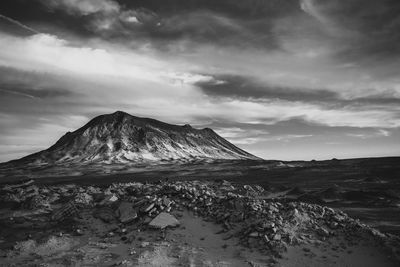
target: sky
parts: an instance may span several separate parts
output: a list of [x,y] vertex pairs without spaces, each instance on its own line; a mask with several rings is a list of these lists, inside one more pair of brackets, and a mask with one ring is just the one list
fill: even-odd
[[300,160],[366,157],[400,156],[400,0],[246,0],[0,0],[0,162],[17,158],[45,149],[57,141],[65,132],[77,129],[96,116],[121,110],[140,117],[148,117],[174,124],[189,124],[198,128],[210,127],[237,146],[264,159]]

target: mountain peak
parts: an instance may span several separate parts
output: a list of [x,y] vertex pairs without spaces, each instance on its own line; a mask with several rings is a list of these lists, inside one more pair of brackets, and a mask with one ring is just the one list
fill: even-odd
[[110,115],[117,117],[131,116],[133,116],[127,113],[122,111],[121,111],[117,111],[113,113]]
[[154,119],[136,117],[122,111],[117,111],[113,113],[97,116],[82,127],[73,132],[69,132],[62,137],[52,146],[45,150],[26,157],[21,160],[43,164],[82,163],[100,162],[113,163],[119,163],[174,160],[215,159],[260,159],[226,141],[210,128],[198,129],[194,128],[188,124],[182,126],[165,123]]

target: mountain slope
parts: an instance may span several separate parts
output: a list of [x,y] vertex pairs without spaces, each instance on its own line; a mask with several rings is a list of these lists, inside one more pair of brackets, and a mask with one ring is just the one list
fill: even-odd
[[76,131],[67,133],[52,146],[46,150],[28,156],[17,161],[21,162],[42,164],[51,163],[79,163],[102,162],[112,163],[154,161],[177,160],[210,159],[260,159],[235,146],[208,128],[202,129],[194,129],[190,125],[180,126],[168,124],[152,119],[135,117],[120,111],[110,114],[98,116]]

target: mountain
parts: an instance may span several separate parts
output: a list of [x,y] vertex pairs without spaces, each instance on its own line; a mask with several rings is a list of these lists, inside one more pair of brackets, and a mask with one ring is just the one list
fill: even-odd
[[113,163],[182,160],[213,159],[248,159],[255,160],[259,158],[235,146],[208,128],[196,129],[188,125],[181,126],[169,124],[152,119],[136,117],[120,111],[110,114],[98,116],[76,131],[67,133],[63,136],[50,148],[9,163],[39,164],[78,163],[87,163],[98,162]]

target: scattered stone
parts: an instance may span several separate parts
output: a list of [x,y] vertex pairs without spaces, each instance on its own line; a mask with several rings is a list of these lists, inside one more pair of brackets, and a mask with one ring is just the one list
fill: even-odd
[[[116,238],[110,238],[116,235],[125,242],[140,241],[146,241],[145,237],[131,233],[137,233],[146,229],[146,225],[153,228],[162,229],[179,225],[179,221],[174,216],[181,219],[183,210],[188,209],[207,221],[211,221],[219,224],[225,240],[234,237],[241,245],[264,252],[268,251],[277,257],[291,245],[311,244],[316,245],[322,244],[334,234],[343,233],[347,235],[354,235],[367,233],[373,236],[378,240],[387,240],[389,237],[350,218],[342,212],[318,205],[299,202],[281,202],[277,200],[263,199],[258,196],[263,193],[263,189],[256,186],[249,186],[237,185],[224,181],[220,183],[199,181],[177,181],[175,182],[162,182],[155,184],[129,183],[113,184],[106,188],[98,188],[90,186],[67,185],[57,186],[37,187],[32,183],[26,184],[20,187],[8,187],[4,194],[0,195],[1,201],[7,199],[11,202],[30,206],[32,210],[45,205],[40,201],[46,201],[48,206],[65,199],[74,199],[52,213],[51,219],[59,222],[73,218],[78,215],[85,215],[89,207],[94,210],[91,215],[109,224],[100,226],[107,229],[102,237],[106,243]],[[30,217],[14,216],[7,222],[12,225],[17,225],[29,224]],[[72,228],[75,235],[84,235],[83,229]],[[132,223],[132,225],[117,224],[117,220],[122,223]],[[148,246],[149,242],[143,242],[141,246]]]
[[376,237],[385,238],[386,236],[386,235],[382,233],[375,229],[371,229],[370,232],[371,230],[372,235]]
[[106,195],[106,196],[100,203],[100,205],[108,205],[113,203],[117,201],[118,201],[118,197],[116,195],[112,194],[110,195]]
[[76,234],[81,236],[82,235],[85,233],[80,229],[76,229]]
[[105,222],[108,223],[112,222],[115,218],[114,212],[111,208],[107,207],[102,207],[94,211],[93,216],[96,218],[100,219]]
[[253,237],[254,238],[259,237],[259,233],[257,232],[253,232],[249,234],[249,237]]
[[273,240],[276,241],[280,241],[281,239],[281,235],[280,234],[276,234],[273,236]]
[[79,192],[75,197],[75,203],[85,205],[90,205],[93,201],[93,197],[87,193],[85,192]]
[[321,227],[317,229],[317,232],[320,236],[325,237],[329,237],[329,231],[322,227]]
[[133,221],[134,220],[138,217],[137,213],[133,208],[132,204],[128,202],[122,202],[119,206],[117,210],[117,215],[119,218],[120,222],[124,223],[128,223]]
[[143,206],[144,207],[140,210],[143,212],[147,213],[151,211],[154,207],[155,205],[154,203],[150,203],[150,204]]
[[162,200],[163,205],[168,208],[172,203],[172,202],[168,197],[164,196]]
[[151,243],[145,241],[143,242],[142,242],[140,246],[141,248],[145,248],[149,246],[150,244]]
[[338,223],[336,222],[331,222],[329,225],[330,228],[333,229],[337,229],[338,227]]
[[2,189],[2,190],[7,191],[14,191],[19,188],[24,188],[34,184],[35,181],[33,180],[28,180],[28,181],[21,183],[13,185],[5,185]]

